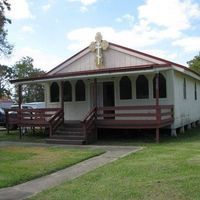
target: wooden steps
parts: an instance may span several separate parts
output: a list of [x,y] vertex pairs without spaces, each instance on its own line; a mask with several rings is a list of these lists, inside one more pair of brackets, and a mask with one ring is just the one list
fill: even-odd
[[83,125],[82,124],[80,121],[69,121],[67,122],[66,122],[57,129],[55,134],[53,134],[50,138],[46,139],[47,144],[48,143],[55,144],[66,144],[79,145],[86,144],[86,142]]

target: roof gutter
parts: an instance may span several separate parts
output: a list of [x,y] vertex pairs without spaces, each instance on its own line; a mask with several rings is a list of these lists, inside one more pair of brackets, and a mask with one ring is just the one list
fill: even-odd
[[133,71],[123,71],[123,74],[122,73],[121,71],[117,72],[109,72],[94,74],[73,75],[71,76],[64,76],[58,77],[60,76],[54,77],[48,77],[34,80],[22,80],[18,82],[18,80],[14,80],[10,82],[13,83],[17,85],[22,84],[42,83],[49,82],[66,80],[70,80],[85,79],[99,78],[116,77],[120,75],[126,75],[137,74],[157,73],[160,71],[164,71],[169,70],[172,68],[170,67],[162,67],[157,68],[152,66],[153,67],[149,67],[149,69],[144,69],[138,70],[140,69]]

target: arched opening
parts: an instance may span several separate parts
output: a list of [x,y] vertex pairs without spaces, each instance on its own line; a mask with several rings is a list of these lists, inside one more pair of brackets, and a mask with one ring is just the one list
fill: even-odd
[[123,76],[120,81],[120,99],[132,99],[132,87],[130,79],[129,80],[128,76]]
[[65,81],[63,85],[63,97],[65,102],[71,102],[72,100],[72,87],[70,82],[69,81]]
[[78,80],[76,83],[75,88],[75,100],[78,101],[85,101],[85,84],[82,80]]
[[[166,80],[164,76],[160,73],[159,74],[159,98],[165,98],[167,97],[166,86]],[[153,97],[156,98],[156,76],[155,74],[153,81]]]
[[136,98],[139,99],[144,99],[149,98],[149,87],[148,80],[144,75],[140,75],[137,77],[136,84]]
[[57,82],[53,82],[50,87],[50,101],[53,102],[59,102],[59,86]]

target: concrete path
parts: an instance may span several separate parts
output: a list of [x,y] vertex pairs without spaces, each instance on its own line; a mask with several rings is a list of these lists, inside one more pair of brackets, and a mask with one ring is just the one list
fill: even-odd
[[0,126],[0,131],[6,131],[6,128],[2,126]]
[[[71,148],[71,147],[86,148],[98,148],[102,149],[106,151],[107,152],[103,154],[89,159],[67,168],[56,172],[49,175],[38,178],[28,182],[11,187],[0,189],[0,200],[20,200],[25,199],[34,195],[44,190],[55,186],[67,180],[71,180],[76,178],[84,174],[104,165],[108,163],[110,163],[131,153],[135,152],[142,149],[141,147],[121,146],[97,146],[93,145],[75,146],[70,145],[66,146],[66,145],[62,147]],[[7,142],[9,143],[0,143],[0,146],[5,146],[9,144],[15,144],[17,143],[13,143]],[[31,145],[27,143],[23,144],[25,143],[19,145]],[[32,144],[35,145],[40,146],[40,144]],[[41,145],[44,146],[44,144]]]

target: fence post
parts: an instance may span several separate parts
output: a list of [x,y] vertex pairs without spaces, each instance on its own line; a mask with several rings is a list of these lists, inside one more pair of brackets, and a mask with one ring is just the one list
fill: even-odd
[[20,138],[21,139],[22,139],[22,135],[21,122],[21,109],[18,109],[17,112],[17,122],[19,129],[19,130],[20,136],[19,134]]
[[83,122],[83,125],[84,133],[86,141],[87,141],[87,133],[86,122]]
[[9,124],[8,111],[6,109],[6,124],[7,134],[9,134]]
[[49,130],[49,137],[51,137],[53,133],[52,125],[50,123]]

